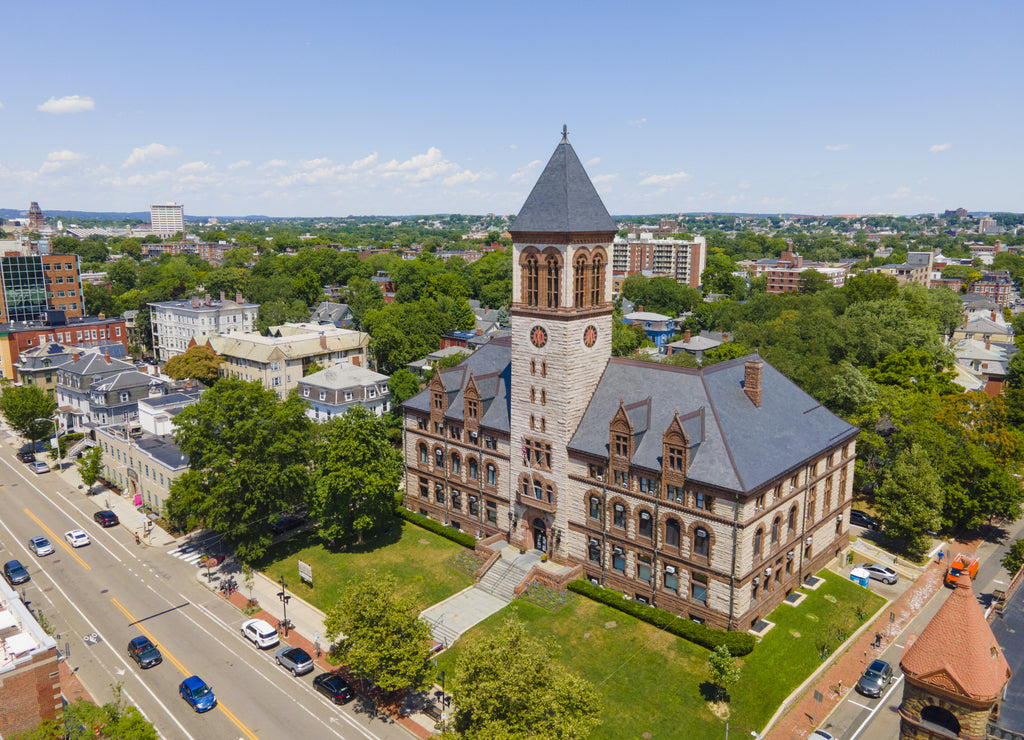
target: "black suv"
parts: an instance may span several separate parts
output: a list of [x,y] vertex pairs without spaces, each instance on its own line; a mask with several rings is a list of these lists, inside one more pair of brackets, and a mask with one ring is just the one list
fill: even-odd
[[94,513],[94,520],[102,526],[105,527],[111,527],[119,524],[119,520],[116,514],[110,510],[104,510]]
[[292,515],[284,516],[268,524],[268,528],[274,535],[278,535],[300,527],[304,521],[303,517]]
[[129,656],[143,669],[152,667],[162,662],[162,655],[156,646],[145,636],[134,637],[129,643],[127,650]]
[[22,451],[17,454],[17,459],[25,463],[30,463],[35,462],[36,458],[33,452],[26,451]]
[[878,523],[864,512],[853,508],[850,513],[850,524],[873,530],[878,528]]

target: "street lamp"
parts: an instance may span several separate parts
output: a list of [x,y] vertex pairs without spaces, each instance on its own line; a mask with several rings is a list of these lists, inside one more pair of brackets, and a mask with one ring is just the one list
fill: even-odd
[[58,455],[58,459],[59,471],[62,471],[63,467],[62,457],[59,445],[59,433],[56,415],[52,416],[54,417],[37,418],[33,421],[40,422],[50,423],[52,422],[54,430],[54,442]]
[[288,624],[286,607],[290,596],[285,593],[286,584],[283,575],[279,582],[281,586],[281,590],[277,595],[281,600],[283,608],[283,615],[284,637],[288,638]]

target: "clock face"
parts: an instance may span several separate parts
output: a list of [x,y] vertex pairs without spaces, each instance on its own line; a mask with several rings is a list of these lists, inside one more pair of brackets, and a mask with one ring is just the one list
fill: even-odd
[[597,336],[597,328],[593,325],[588,325],[583,332],[583,341],[586,347],[590,348],[593,347],[596,342]]
[[547,330],[540,326],[534,326],[530,332],[530,339],[534,346],[541,348],[546,345],[548,338]]

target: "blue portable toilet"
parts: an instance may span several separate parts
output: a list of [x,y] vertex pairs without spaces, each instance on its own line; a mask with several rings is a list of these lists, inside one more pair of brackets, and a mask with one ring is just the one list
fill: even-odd
[[866,588],[869,586],[870,575],[869,575],[868,571],[862,568],[854,568],[850,574],[850,580]]

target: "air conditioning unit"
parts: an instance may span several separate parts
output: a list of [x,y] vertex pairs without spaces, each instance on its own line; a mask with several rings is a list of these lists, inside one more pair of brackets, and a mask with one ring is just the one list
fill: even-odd
[[616,555],[623,555],[624,553],[623,549],[620,547],[615,547],[612,552]]
[[772,569],[773,568],[769,567],[764,569],[764,574],[765,578],[769,578],[772,574]]
[[601,475],[597,475],[595,479],[599,482],[603,482],[603,476]]
[[793,560],[794,558],[794,551],[790,550],[787,554],[787,560]]
[[470,433],[470,437],[473,439],[477,439],[478,437],[478,433],[475,431],[471,431]]
[[844,518],[843,515],[844,514],[839,514],[837,518],[838,523],[839,522],[842,522]]
[[594,538],[590,538],[589,541],[589,545],[592,547],[598,547],[600,543],[598,539]]
[[806,546],[810,546],[811,545],[813,541],[813,537],[812,536],[808,536],[805,540],[805,544]]
[[754,576],[752,580],[752,584],[756,587],[760,584],[760,576]]
[[671,565],[667,565],[665,568],[665,572],[668,574],[676,574],[677,570],[675,566]]

